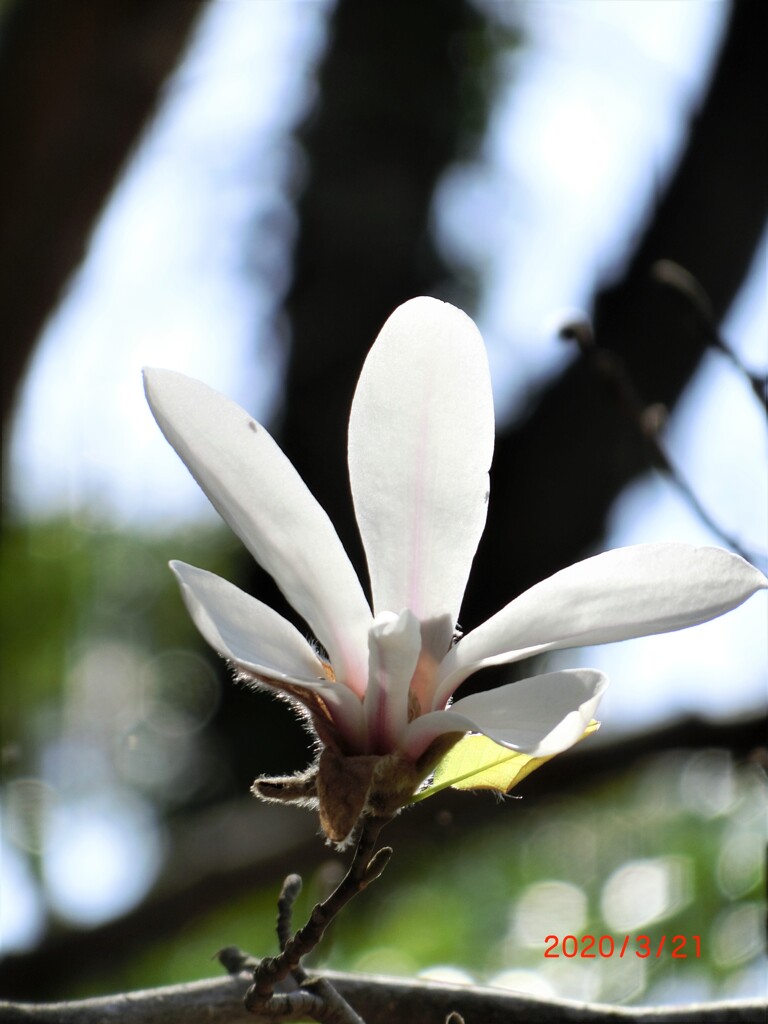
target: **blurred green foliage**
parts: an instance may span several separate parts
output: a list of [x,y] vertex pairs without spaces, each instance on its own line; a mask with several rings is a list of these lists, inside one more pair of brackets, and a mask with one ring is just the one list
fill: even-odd
[[[412,974],[448,970],[469,979],[564,997],[638,1003],[754,994],[765,969],[762,938],[764,912],[762,855],[766,798],[763,780],[754,765],[735,765],[725,751],[667,752],[578,797],[504,800],[483,827],[469,832],[430,812],[430,800],[406,811],[424,821],[419,839],[395,845],[395,855],[381,880],[359,897],[333,926],[317,953],[316,964],[342,969]],[[216,656],[203,651],[165,564],[169,557],[186,558],[233,579],[240,547],[225,529],[174,527],[167,536],[58,520],[34,525],[9,525],[2,540],[3,698],[1,703],[4,765],[8,786],[25,776],[57,790],[57,800],[98,793],[95,786],[130,786],[162,814],[187,805],[206,791],[215,798],[217,773],[224,771],[204,727],[215,710]],[[92,994],[207,977],[216,972],[210,957],[224,945],[237,944],[260,956],[274,952],[275,891],[249,892],[231,905],[199,918],[191,907],[189,924],[172,940],[148,945],[140,955],[70,995]],[[326,892],[346,861],[330,851],[326,862],[307,882],[296,909],[297,923]],[[565,936],[613,936],[613,956],[581,956],[599,948],[561,944]],[[254,747],[272,726],[259,722],[255,694],[246,694]],[[19,850],[39,866],[45,845],[31,840]],[[687,959],[671,957],[672,937],[685,935]],[[556,936],[558,957],[544,957],[547,935]],[[637,957],[640,935],[649,936],[650,957]],[[28,838],[45,825],[26,820],[22,831]],[[454,794],[457,801],[491,799],[486,795]],[[624,934],[630,936],[628,953],[618,956]],[[700,936],[700,957],[696,957],[693,936]]]
[[[423,804],[406,812],[425,816],[420,841],[399,847],[382,878],[348,907],[325,936],[313,963],[335,969],[464,979],[564,997],[637,1004],[753,994],[766,967],[761,936],[764,915],[762,843],[766,796],[762,776],[751,766],[736,767],[723,751],[666,753],[606,785],[573,798],[506,802],[498,806],[498,820],[472,832],[460,832],[448,821],[434,821]],[[210,977],[212,953],[226,944],[238,944],[257,956],[275,953],[276,891],[244,893],[240,901],[187,927],[174,941],[150,946],[132,965],[103,979],[103,991]],[[314,902],[322,898],[346,859],[329,854],[329,861],[310,879],[296,906],[296,925],[303,923]],[[613,954],[602,955],[582,939],[587,935],[613,937]],[[558,957],[545,957],[547,935],[556,935]],[[561,944],[567,934],[580,940],[574,957],[574,943]],[[619,956],[625,934],[630,937],[624,956]]]
[[200,559],[203,552],[207,569],[230,576],[235,552],[239,552],[239,544],[223,527],[175,527],[166,534],[137,531],[64,517],[48,521],[5,524],[0,545],[0,621],[2,625],[2,681],[0,685],[0,727],[3,739],[3,762],[6,773],[34,772],[47,734],[56,730],[71,697],[71,677],[77,661],[91,647],[113,641],[140,660],[173,649],[198,649],[199,642],[167,565],[169,558]]

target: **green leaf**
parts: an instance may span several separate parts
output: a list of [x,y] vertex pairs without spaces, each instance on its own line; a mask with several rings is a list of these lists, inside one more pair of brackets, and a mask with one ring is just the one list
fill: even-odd
[[[508,749],[481,734],[468,734],[453,747],[439,763],[429,784],[412,798],[412,802],[418,802],[448,787],[461,790],[488,789],[501,793],[508,793],[527,776],[556,755],[536,757]],[[599,722],[592,720],[581,738],[582,739],[599,729]]]

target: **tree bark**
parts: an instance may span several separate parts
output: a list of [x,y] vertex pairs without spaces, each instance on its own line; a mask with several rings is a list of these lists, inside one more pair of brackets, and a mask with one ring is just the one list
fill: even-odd
[[6,426],[28,360],[45,322],[85,254],[92,227],[146,121],[155,106],[165,80],[182,53],[205,0],[16,0],[8,4],[0,38],[0,210],[4,227],[0,239],[0,313],[3,325],[0,365],[2,423]]
[[[458,1011],[468,1023],[481,1021],[485,1024],[507,1024],[511,1021],[524,1021],[528,1024],[682,1024],[763,1024],[768,1006],[764,1000],[739,1000],[683,1006],[639,1007],[618,1007],[567,1000],[542,999],[513,994],[502,989],[452,985],[385,977],[322,972],[368,1024],[445,1024],[448,1014]],[[125,1024],[222,1024],[268,1024],[276,1019],[244,1011],[242,1003],[251,976],[240,976],[67,1003],[45,1004],[16,1004],[0,1002],[0,1024],[102,1024],[113,1019]],[[285,1021],[306,1019],[302,1017],[283,1017]]]

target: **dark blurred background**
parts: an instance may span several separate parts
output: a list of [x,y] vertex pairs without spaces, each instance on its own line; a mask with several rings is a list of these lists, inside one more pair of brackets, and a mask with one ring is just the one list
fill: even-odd
[[[266,421],[330,516],[364,577],[345,468],[347,414],[359,368],[378,329],[397,303],[423,292],[454,301],[477,319],[489,348],[499,422],[489,518],[461,616],[466,631],[537,580],[603,546],[662,539],[725,544],[765,567],[767,506],[765,421],[767,148],[763,122],[766,10],[762,3],[541,2],[249,0],[7,0],[0,8],[0,316],[3,326],[4,517],[2,543],[2,835],[0,996],[52,997],[209,975],[211,952],[232,941],[264,954],[271,947],[274,889],[286,868],[307,872],[309,902],[338,870],[307,812],[257,806],[245,797],[255,774],[300,768],[311,757],[306,736],[283,705],[236,687],[190,626],[165,564],[173,556],[218,572],[292,614],[197,493],[142,404],[140,365],[166,365],[206,379]],[[369,915],[340,924],[325,954],[340,968],[436,972],[562,996],[643,1002],[757,993],[762,985],[761,809],[766,655],[765,602],[758,601],[700,630],[557,659],[605,668],[614,679],[600,735],[525,782],[520,802],[448,794],[415,808],[395,824],[397,857]],[[557,963],[541,959],[544,934],[671,932],[702,935],[703,955],[690,961]],[[425,930],[439,901],[446,922]],[[479,902],[472,871],[488,880]]]

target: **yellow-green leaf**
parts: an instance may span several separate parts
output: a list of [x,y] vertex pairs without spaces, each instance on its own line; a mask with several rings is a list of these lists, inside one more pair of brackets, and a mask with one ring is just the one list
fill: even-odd
[[[457,743],[438,764],[430,783],[413,797],[412,803],[424,799],[447,787],[463,790],[480,789],[489,789],[502,793],[508,793],[527,776],[554,756],[537,757],[513,751],[498,744],[484,735],[469,734]],[[594,733],[599,727],[599,722],[592,720],[581,738]]]

